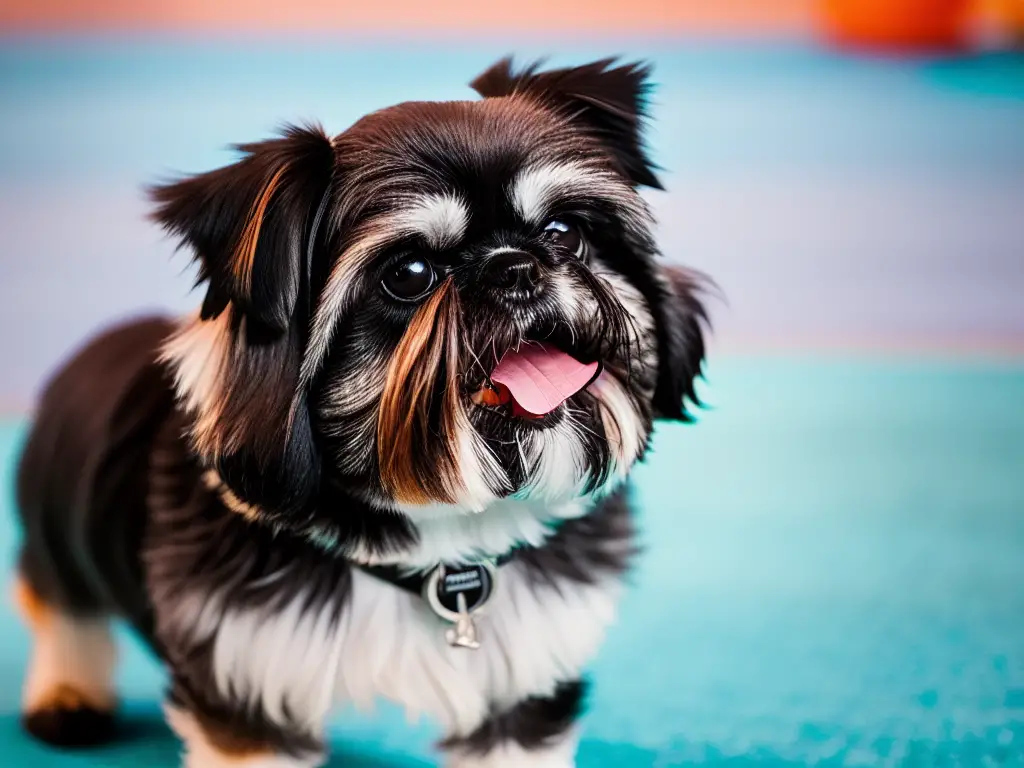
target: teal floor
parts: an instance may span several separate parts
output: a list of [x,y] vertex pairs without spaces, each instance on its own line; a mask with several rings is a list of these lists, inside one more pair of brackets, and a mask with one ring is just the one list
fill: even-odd
[[[665,768],[669,766],[1024,766],[1024,364],[960,364],[777,359],[724,361],[712,368],[705,391],[712,406],[695,427],[662,429],[653,456],[636,474],[638,504],[648,552],[594,673],[596,682],[580,757],[580,768]],[[158,719],[160,673],[131,640],[120,671],[132,739],[119,747],[79,756],[58,756],[30,744],[17,730],[17,703],[27,639],[6,605],[0,612],[0,758],[2,766],[173,766],[176,747]],[[344,714],[334,726],[339,768],[407,768],[432,765],[428,746],[436,735],[429,723],[407,724],[399,712],[385,705],[374,715]],[[0,544],[8,559],[17,541],[10,524],[10,471],[25,426],[10,422],[0,428],[0,483],[4,488]]]

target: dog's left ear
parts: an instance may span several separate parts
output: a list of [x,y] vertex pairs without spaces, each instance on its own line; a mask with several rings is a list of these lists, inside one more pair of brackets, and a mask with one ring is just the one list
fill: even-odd
[[696,381],[701,376],[705,352],[704,327],[707,322],[707,312],[701,300],[702,282],[697,273],[678,266],[660,266],[656,297],[652,304],[657,329],[659,360],[658,379],[653,402],[656,417],[665,419],[689,422],[694,419],[688,408],[690,404],[700,406],[700,400],[695,390]]
[[317,127],[291,127],[278,138],[239,147],[244,155],[231,165],[150,189],[156,207],[152,217],[186,246],[200,264],[199,279],[207,288],[199,319],[168,341],[163,355],[175,370],[179,396],[191,414],[192,443],[208,466],[214,467],[239,500],[275,515],[303,510],[320,482],[320,462],[309,407],[299,378],[313,303],[309,260],[318,239],[316,231],[331,189],[335,156],[331,140]]
[[244,314],[249,324],[280,335],[288,329],[303,282],[305,236],[318,202],[330,182],[333,166],[333,150],[330,139],[317,127],[287,127],[280,138],[237,146],[244,156],[230,165],[148,190],[156,208],[151,217],[192,250],[200,265],[200,280],[210,283],[203,315],[216,316],[229,301]]
[[517,72],[513,71],[512,59],[503,59],[473,80],[471,86],[483,97],[500,97],[522,94],[533,97],[560,110],[603,144],[622,172],[633,184],[659,189],[663,188],[655,173],[655,168],[644,150],[642,133],[649,82],[650,67],[637,63],[615,66],[615,59],[607,59],[576,67],[539,72],[536,64]]

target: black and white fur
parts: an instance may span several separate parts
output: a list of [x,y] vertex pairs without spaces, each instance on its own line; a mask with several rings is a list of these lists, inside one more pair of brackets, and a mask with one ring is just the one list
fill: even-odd
[[[197,258],[206,296],[198,313],[177,323],[158,318],[129,323],[96,338],[55,376],[43,397],[21,461],[18,496],[24,529],[17,594],[36,639],[23,700],[26,728],[44,741],[71,746],[115,736],[111,616],[126,616],[170,668],[167,718],[184,741],[186,766],[295,767],[324,761],[324,723],[335,706],[386,697],[443,725],[448,764],[460,768],[564,768],[573,765],[585,672],[610,624],[636,546],[624,481],[646,450],[654,418],[685,420],[703,356],[703,312],[692,273],[658,264],[650,213],[637,188],[660,186],[641,145],[647,69],[604,61],[568,70],[515,72],[505,60],[473,81],[482,101],[402,104],[367,116],[333,139],[315,127],[290,128],[279,138],[243,147],[234,165],[154,188],[155,218]],[[525,421],[469,401],[505,349],[541,340],[604,366],[600,379],[541,421]],[[477,651],[448,647],[441,622],[424,601],[358,567],[394,563],[413,571],[511,554],[493,600],[478,621],[483,646]],[[393,391],[398,349],[434,299],[449,312],[448,340],[431,340],[445,357],[429,374],[402,462],[413,481],[389,481],[380,467],[391,448],[385,409],[406,393]],[[438,278],[431,292],[413,301],[398,301],[381,288],[382,277],[409,253],[428,261]],[[494,286],[491,272],[503,252],[533,264],[538,289],[528,297]],[[572,253],[547,235],[550,220],[570,221],[586,245]],[[426,318],[424,335],[443,326]]]

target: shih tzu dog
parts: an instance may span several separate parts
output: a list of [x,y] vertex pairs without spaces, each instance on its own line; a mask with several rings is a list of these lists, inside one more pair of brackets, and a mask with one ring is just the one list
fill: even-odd
[[447,764],[464,768],[562,768],[573,765],[586,669],[611,621],[636,547],[625,483],[659,418],[687,421],[704,353],[700,281],[689,271],[660,264],[649,210],[637,188],[660,186],[642,143],[648,68],[606,60],[567,70],[516,69],[504,60],[472,82],[480,100],[438,103],[409,102],[371,114],[333,138],[316,127],[289,127],[279,138],[243,146],[235,164],[153,188],[154,218],[195,256],[205,294],[200,310],[182,322],[142,319],[108,331],[78,353],[46,387],[20,466],[18,497],[24,532],[15,593],[35,641],[24,693],[24,725],[36,738],[65,747],[115,738],[112,618],[127,617],[169,669],[166,715],[183,742],[188,767],[318,766],[325,758],[325,724],[336,704],[370,705],[381,696],[440,723]]

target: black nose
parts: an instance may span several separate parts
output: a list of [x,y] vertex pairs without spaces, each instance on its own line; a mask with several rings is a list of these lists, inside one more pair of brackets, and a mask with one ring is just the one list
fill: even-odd
[[511,291],[532,293],[536,291],[540,284],[541,278],[540,267],[536,259],[526,253],[519,251],[505,251],[490,257],[485,265],[484,272],[485,279],[492,288],[503,291]]

